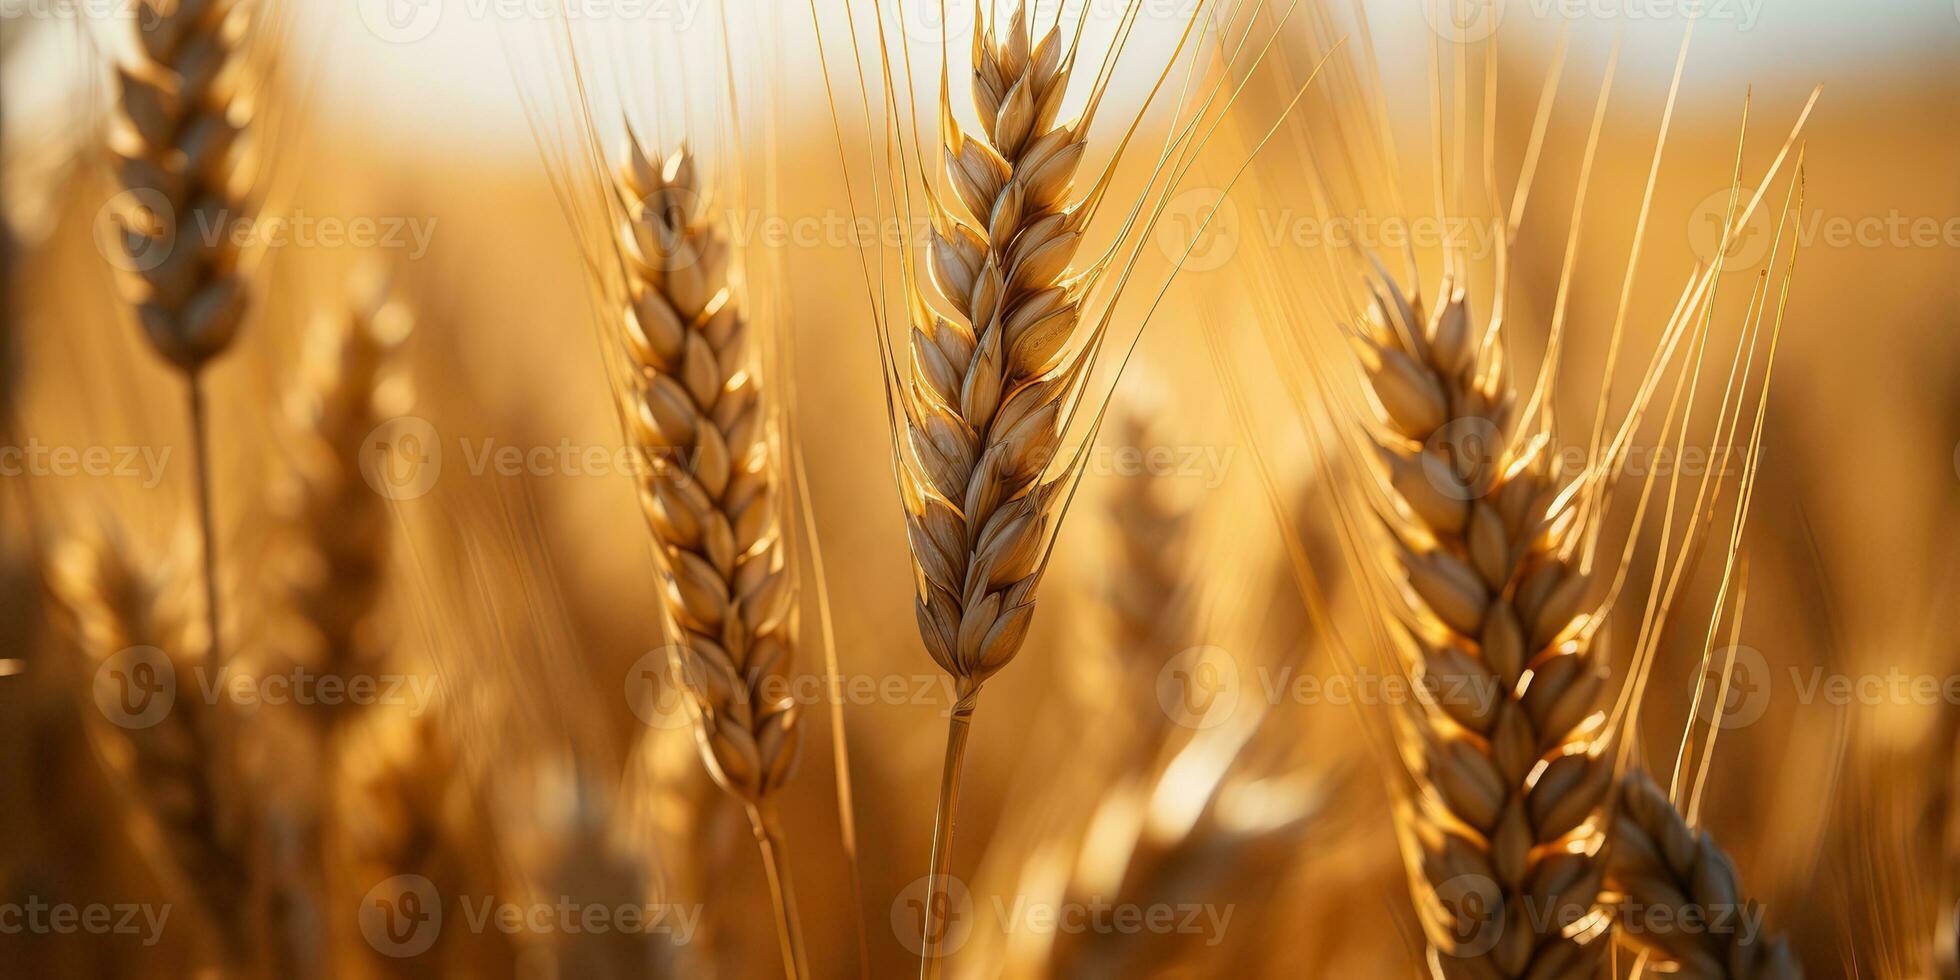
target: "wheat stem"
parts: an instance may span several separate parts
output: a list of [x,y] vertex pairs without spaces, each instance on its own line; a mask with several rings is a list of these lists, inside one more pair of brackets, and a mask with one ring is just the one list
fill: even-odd
[[778,939],[786,975],[799,978],[810,976],[782,831],[773,807],[751,803],[747,810],[762,859],[775,908]]
[[922,920],[920,979],[931,980],[939,975],[941,963],[940,947],[949,919],[951,895],[946,885],[953,841],[960,786],[973,715],[980,689],[975,684],[969,693],[964,693],[949,715],[945,756],[941,774]]
[[215,676],[222,667],[220,588],[218,579],[216,536],[212,486],[208,415],[205,404],[201,374],[192,373],[187,384],[187,405],[192,437],[205,609],[208,637],[205,653],[206,668]]

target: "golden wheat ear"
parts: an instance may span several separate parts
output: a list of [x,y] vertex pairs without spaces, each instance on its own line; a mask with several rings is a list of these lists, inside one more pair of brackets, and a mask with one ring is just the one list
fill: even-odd
[[[1501,976],[1572,976],[1593,970],[1604,943],[1574,941],[1564,930],[1590,917],[1602,880],[1593,815],[1609,799],[1613,761],[1596,751],[1597,701],[1606,681],[1583,625],[1593,578],[1566,556],[1568,539],[1581,530],[1572,518],[1570,501],[1541,455],[1522,450],[1489,451],[1509,444],[1513,395],[1502,374],[1479,360],[1465,292],[1445,284],[1439,309],[1425,317],[1422,304],[1386,282],[1370,329],[1361,338],[1369,381],[1381,411],[1377,427],[1385,505],[1378,508],[1406,584],[1400,629],[1420,661],[1416,672],[1432,692],[1478,692],[1472,697],[1439,696],[1400,725],[1404,753],[1425,790],[1408,810],[1426,926],[1449,966]],[[1465,920],[1452,907],[1487,899],[1489,922]]]
[[1633,770],[1623,778],[1609,859],[1608,886],[1618,893],[1616,935],[1660,962],[1671,964],[1677,976],[1718,980],[1799,980],[1805,974],[1784,938],[1763,931],[1764,908],[1743,891],[1733,862],[1708,832],[1691,827],[1661,789],[1645,771]]
[[[380,670],[390,651],[378,620],[390,545],[390,518],[384,498],[367,484],[360,465],[365,440],[379,423],[404,409],[407,387],[389,373],[391,361],[412,327],[412,315],[402,302],[388,298],[384,282],[363,281],[348,308],[317,318],[294,381],[284,401],[290,441],[288,467],[274,475],[270,509],[284,526],[284,547],[279,550],[277,581],[284,614],[282,640],[288,658],[323,674],[348,679]],[[314,726],[328,734],[342,722],[348,703],[307,704]]]
[[730,276],[730,251],[722,231],[707,212],[693,157],[684,147],[656,163],[629,130],[628,149],[614,184],[624,215],[618,242],[628,284],[618,337],[621,345],[619,398],[628,436],[645,461],[639,496],[661,569],[662,596],[682,687],[689,699],[704,760],[716,782],[745,805],[774,892],[786,974],[808,975],[782,834],[772,800],[797,763],[800,708],[789,695],[796,645],[796,579],[786,551],[781,511],[786,495],[779,440],[765,399],[752,336]]
[[51,557],[46,584],[57,615],[84,660],[85,675],[93,680],[92,701],[81,708],[90,740],[113,783],[127,797],[137,839],[153,842],[147,852],[166,880],[189,896],[216,936],[216,959],[228,975],[250,967],[257,944],[248,912],[252,887],[251,845],[232,773],[213,734],[219,704],[205,701],[194,671],[203,642],[186,591],[172,584],[184,581],[182,562],[167,563],[160,571],[115,533],[60,542]]
[[153,347],[181,371],[192,375],[228,348],[244,316],[249,294],[230,229],[248,216],[242,166],[252,107],[246,93],[244,46],[256,9],[255,0],[138,0],[136,57],[118,69],[120,111],[111,141],[131,209],[125,235],[130,300]]

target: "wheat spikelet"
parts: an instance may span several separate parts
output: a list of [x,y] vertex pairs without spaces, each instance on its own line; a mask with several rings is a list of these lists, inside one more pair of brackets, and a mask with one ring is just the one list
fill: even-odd
[[[1359,339],[1373,391],[1383,412],[1378,433],[1385,492],[1397,505],[1381,507],[1407,587],[1408,617],[1400,622],[1420,660],[1415,667],[1432,697],[1400,726],[1404,752],[1425,790],[1402,815],[1420,851],[1418,899],[1440,968],[1447,976],[1558,977],[1591,975],[1603,943],[1578,941],[1561,933],[1592,913],[1604,869],[1596,855],[1594,814],[1611,794],[1611,761],[1594,757],[1590,730],[1604,677],[1596,665],[1582,609],[1591,582],[1562,549],[1575,531],[1572,510],[1539,452],[1505,447],[1515,395],[1494,352],[1480,351],[1465,293],[1445,280],[1443,305],[1429,318],[1390,281],[1375,305],[1373,329]],[[1466,921],[1460,908],[1493,902],[1485,922]]]
[[781,836],[770,798],[790,776],[797,758],[799,707],[788,694],[795,646],[795,579],[782,540],[779,457],[748,334],[729,276],[729,250],[719,230],[707,219],[692,157],[684,148],[655,165],[629,130],[628,160],[617,175],[616,189],[627,216],[619,239],[630,279],[622,331],[629,377],[620,392],[629,435],[646,460],[640,499],[663,569],[665,606],[675,628],[679,678],[694,708],[703,757],[720,786],[744,802],[775,891],[787,973],[806,973]]
[[[288,615],[290,658],[325,675],[347,679],[374,674],[389,652],[375,622],[389,550],[389,517],[382,498],[367,485],[361,474],[362,443],[382,419],[395,413],[394,388],[384,385],[382,374],[391,355],[410,329],[409,313],[398,303],[362,298],[349,313],[319,319],[296,381],[286,397],[286,418],[294,438],[290,469],[277,484],[272,509],[289,531],[279,571],[279,584]],[[310,702],[310,718],[325,732],[339,723],[352,699]]]
[[[1799,980],[1804,972],[1783,938],[1760,934],[1761,906],[1743,894],[1733,863],[1708,832],[1690,827],[1649,774],[1635,769],[1622,779],[1608,870],[1608,884],[1622,896],[1627,908],[1617,935],[1676,967],[1678,976],[1700,980]],[[1649,921],[1643,910],[1666,911],[1667,923]],[[1704,926],[1690,926],[1690,915]]]
[[137,16],[138,57],[119,68],[120,112],[111,146],[119,159],[121,181],[140,211],[125,229],[131,300],[152,346],[181,371],[192,376],[229,346],[247,309],[247,287],[229,229],[246,214],[244,193],[238,186],[250,108],[241,89],[242,50],[254,10],[254,0],[140,0]]
[[[88,659],[92,674],[121,653],[140,647],[155,647],[175,670],[175,699],[152,721],[146,710],[125,726],[91,705],[83,708],[91,738],[110,773],[154,829],[177,883],[191,894],[219,937],[225,967],[242,969],[252,948],[247,913],[251,884],[248,846],[225,780],[228,771],[211,736],[217,706],[201,700],[191,670],[194,650],[201,642],[183,594],[168,584],[182,579],[178,569],[165,569],[161,574],[145,572],[143,562],[114,536],[63,542],[50,562],[48,588],[77,646]],[[132,672],[160,661],[139,656],[127,665]],[[97,699],[105,696],[98,676]]]

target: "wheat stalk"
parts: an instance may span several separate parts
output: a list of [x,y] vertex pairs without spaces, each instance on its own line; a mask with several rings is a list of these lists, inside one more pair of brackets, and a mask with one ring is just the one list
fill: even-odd
[[[130,797],[161,840],[163,856],[217,933],[223,967],[229,973],[245,970],[252,942],[247,910],[251,881],[246,837],[226,780],[233,770],[221,760],[221,744],[212,736],[218,707],[200,699],[190,671],[194,649],[200,642],[185,596],[170,584],[180,579],[171,568],[155,574],[112,535],[102,540],[72,540],[61,543],[49,565],[48,588],[73,640],[89,662],[97,684],[96,698],[124,696],[125,691],[104,690],[102,672],[154,670],[166,661],[176,672],[175,697],[154,720],[146,709],[124,725],[92,706],[84,709],[87,729],[112,778]],[[151,690],[145,698],[164,697],[163,691]],[[121,666],[110,661],[129,654]]]
[[1400,815],[1420,854],[1412,870],[1435,957],[1444,975],[1521,977],[1590,976],[1604,944],[1565,935],[1593,913],[1602,878],[1595,814],[1611,795],[1612,761],[1597,757],[1591,731],[1604,678],[1594,659],[1584,606],[1592,581],[1564,549],[1577,529],[1571,505],[1534,442],[1507,443],[1515,396],[1495,351],[1479,345],[1464,291],[1445,280],[1442,306],[1430,318],[1391,281],[1378,293],[1371,329],[1357,338],[1381,415],[1377,433],[1387,505],[1378,508],[1392,535],[1395,563],[1406,578],[1407,616],[1394,622],[1410,640],[1429,699],[1399,726],[1403,750],[1424,791]]
[[620,391],[629,437],[646,457],[640,500],[661,561],[664,605],[677,631],[678,676],[693,705],[702,755],[717,783],[744,803],[771,883],[786,974],[808,974],[781,829],[770,798],[789,777],[796,761],[799,711],[785,683],[793,667],[795,582],[782,539],[780,460],[747,331],[729,276],[729,247],[704,210],[692,156],[683,148],[656,165],[629,134],[628,158],[615,181],[626,218],[619,238],[630,284],[621,332],[629,375]]
[[[1759,934],[1761,907],[1743,893],[1733,863],[1708,832],[1691,827],[1648,773],[1634,769],[1622,779],[1607,881],[1622,897],[1621,925],[1616,934],[1659,959],[1674,964],[1677,976],[1707,980],[1799,980],[1804,972],[1782,937]],[[1665,910],[1666,921],[1654,921],[1647,910]]]
[[195,460],[209,639],[205,658],[213,668],[222,664],[221,621],[203,369],[230,345],[246,312],[248,289],[229,227],[245,214],[243,145],[252,109],[241,88],[245,45],[257,0],[138,0],[136,58],[119,67],[119,112],[111,143],[132,208],[124,227],[130,301],[152,346],[185,377]]
[[1029,630],[1045,535],[1060,482],[1040,479],[1060,444],[1062,413],[1080,358],[1056,370],[1078,321],[1079,285],[1068,278],[1084,212],[1068,208],[1065,201],[1085,144],[1077,128],[1054,122],[1067,87],[1061,35],[1055,28],[1030,48],[1025,12],[1018,4],[1003,33],[986,23],[976,26],[973,95],[987,138],[969,137],[941,107],[944,174],[971,221],[961,220],[934,198],[927,256],[932,283],[954,315],[935,315],[923,290],[913,298],[919,312],[910,336],[911,380],[900,387],[906,413],[901,487],[917,584],[916,617],[927,652],[956,682],[929,871],[921,977],[935,975],[959,781],[971,721],[983,683],[1016,655]]

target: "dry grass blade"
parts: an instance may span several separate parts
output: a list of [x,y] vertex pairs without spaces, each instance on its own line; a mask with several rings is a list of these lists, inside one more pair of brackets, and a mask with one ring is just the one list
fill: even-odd
[[155,833],[166,875],[193,897],[218,937],[220,962],[228,974],[246,969],[254,944],[247,914],[251,885],[248,839],[225,778],[229,771],[212,736],[217,706],[199,699],[192,673],[194,648],[201,642],[183,591],[168,584],[184,580],[178,568],[156,573],[120,539],[106,535],[101,539],[64,541],[52,559],[47,586],[74,641],[86,658],[95,704],[82,707],[92,742],[109,772],[147,823],[138,833]]
[[1708,832],[1690,827],[1652,777],[1636,769],[1623,778],[1609,861],[1608,884],[1621,895],[1619,937],[1674,967],[1676,976],[1708,980],[1798,980],[1804,973],[1784,939],[1763,932],[1763,907],[1743,894],[1733,863]]
[[782,539],[780,456],[743,317],[729,276],[730,252],[719,230],[709,222],[692,157],[683,149],[655,164],[629,132],[629,156],[615,187],[626,216],[620,242],[630,284],[622,331],[628,377],[620,392],[629,436],[646,458],[640,498],[663,570],[665,605],[674,626],[679,677],[694,706],[704,758],[719,785],[745,803],[776,899],[786,972],[796,977],[807,973],[779,822],[770,799],[789,777],[796,761],[799,709],[788,693],[795,643],[795,580]]
[[1446,281],[1433,317],[1389,282],[1359,345],[1382,416],[1377,433],[1388,505],[1381,507],[1406,584],[1403,628],[1419,661],[1412,669],[1432,696],[1400,728],[1404,753],[1425,790],[1403,816],[1419,850],[1419,905],[1444,974],[1471,976],[1590,976],[1605,943],[1577,941],[1563,933],[1592,914],[1604,870],[1596,855],[1597,811],[1610,797],[1613,762],[1593,752],[1598,698],[1605,682],[1585,627],[1592,581],[1564,547],[1577,529],[1571,505],[1534,442],[1509,443],[1515,394],[1497,357],[1480,352],[1465,292]]

